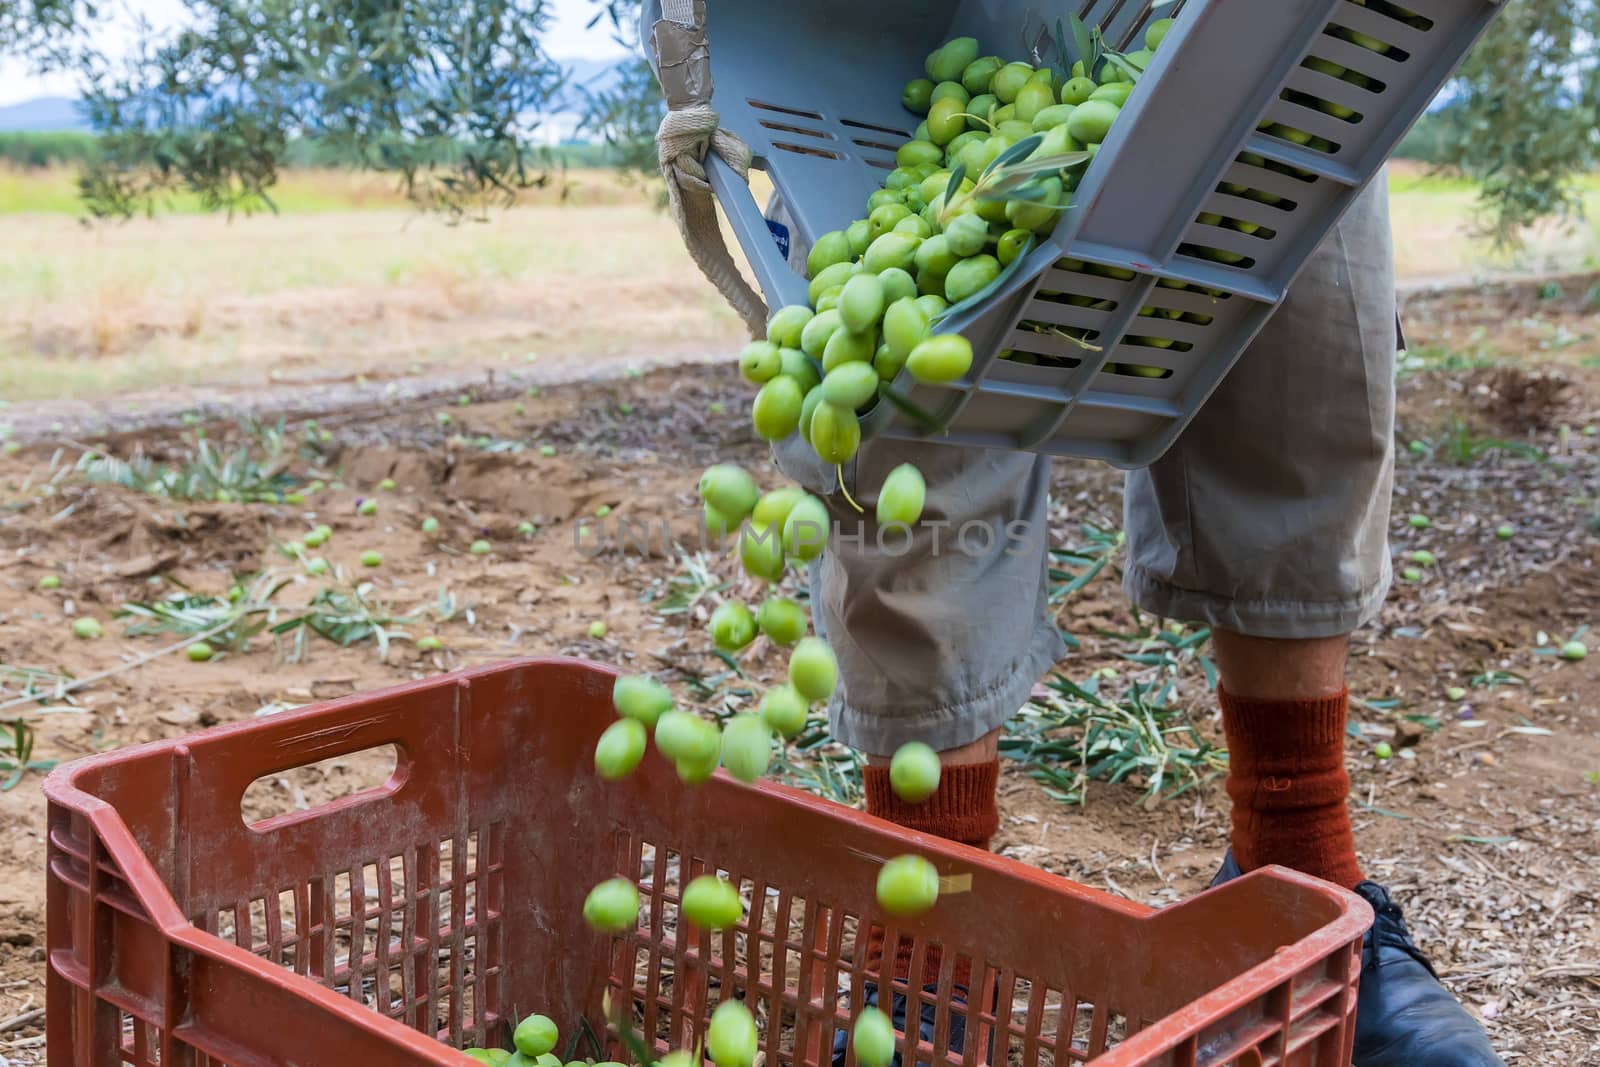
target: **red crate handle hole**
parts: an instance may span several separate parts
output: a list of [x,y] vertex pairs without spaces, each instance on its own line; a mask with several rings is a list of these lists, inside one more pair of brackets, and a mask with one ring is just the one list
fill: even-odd
[[326,814],[331,811],[384,800],[400,790],[408,779],[410,762],[399,745],[390,742],[270,772],[253,780],[240,797],[241,817],[248,829],[264,833]]

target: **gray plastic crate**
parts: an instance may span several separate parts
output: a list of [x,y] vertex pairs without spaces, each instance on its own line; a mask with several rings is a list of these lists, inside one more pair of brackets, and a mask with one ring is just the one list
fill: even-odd
[[[715,106],[724,125],[751,146],[757,166],[768,171],[805,243],[858,217],[919,120],[898,104],[904,82],[921,75],[925,55],[953,36],[976,36],[984,53],[1041,63],[1052,58],[1054,21],[1074,11],[1119,50],[1129,50],[1149,20],[1169,14],[1178,18],[1054,230],[983,307],[941,323],[940,332],[961,332],[974,344],[975,364],[962,382],[919,387],[904,373],[897,385],[950,428],[934,435],[887,403],[863,416],[863,432],[1100,459],[1122,467],[1146,466],[1169,447],[1282,299],[1291,281],[1466,54],[1504,0],[1403,0],[1418,19],[1402,21],[1353,0],[1192,0],[1153,11],[1146,0],[1076,0],[1051,4],[1004,0],[812,0],[808,3],[710,0],[706,6]],[[806,283],[787,266],[746,183],[714,156],[709,178],[771,306],[806,302]],[[1260,130],[1270,121],[1327,141],[1319,151]],[[1301,65],[1310,55],[1361,74],[1364,86]],[[1040,330],[1042,324],[1086,330],[1097,352]],[[998,357],[1005,351],[1075,360],[1074,366],[1037,366]],[[1197,221],[1204,212],[1259,225],[1254,235]],[[1159,367],[1160,378],[1107,373],[1110,362]],[[1129,281],[1073,269],[1073,261],[1135,273]],[[1388,44],[1385,55],[1340,38],[1344,30]],[[645,0],[642,13],[646,41],[662,0]],[[1195,250],[1219,248],[1246,258],[1230,266]],[[1315,106],[1317,100],[1343,105],[1355,115],[1340,119]],[[1248,197],[1220,191],[1231,184],[1253,191]],[[1150,306],[1183,318],[1139,314]]]

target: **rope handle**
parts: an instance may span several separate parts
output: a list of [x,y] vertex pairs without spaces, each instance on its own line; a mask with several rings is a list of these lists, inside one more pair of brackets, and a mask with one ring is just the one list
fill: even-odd
[[710,92],[709,59],[705,52],[703,3],[692,0],[664,0],[657,30],[693,34],[691,45],[682,56],[684,77],[662,78],[668,106],[657,133],[658,160],[667,189],[669,208],[685,244],[697,266],[741,318],[753,338],[765,337],[768,309],[762,298],[745,280],[725,243],[705,165],[707,152],[714,152],[746,181],[752,160],[751,150],[737,135],[721,127],[719,117],[709,104]]

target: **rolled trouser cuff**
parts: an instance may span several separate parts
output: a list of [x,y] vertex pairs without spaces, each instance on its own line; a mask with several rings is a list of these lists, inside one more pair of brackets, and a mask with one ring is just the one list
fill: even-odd
[[973,743],[1003,725],[1027,702],[1034,686],[1066,652],[1065,644],[1053,625],[1042,619],[1029,648],[1009,666],[1003,675],[974,689],[974,695],[963,701],[911,712],[904,709],[885,710],[852,705],[836,698],[829,706],[830,730],[836,739],[859,751],[877,755],[891,755],[903,744],[919,740],[942,752]]
[[1314,639],[1348,635],[1375,619],[1380,612],[1393,578],[1388,557],[1383,558],[1378,582],[1349,598],[1324,601],[1245,599],[1179,587],[1135,566],[1125,568],[1123,590],[1137,609],[1164,618],[1199,624],[1256,637],[1282,639]]

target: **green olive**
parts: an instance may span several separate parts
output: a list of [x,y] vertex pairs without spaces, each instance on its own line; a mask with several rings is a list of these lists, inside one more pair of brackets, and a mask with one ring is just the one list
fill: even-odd
[[932,105],[946,99],[954,99],[963,105],[963,111],[971,95],[959,81],[951,80],[937,84],[930,97],[930,111]]
[[743,905],[737,888],[713,873],[695,877],[684,889],[680,906],[682,913],[697,925],[713,931],[734,926],[743,914]]
[[873,360],[873,366],[882,382],[892,382],[899,374],[904,365],[904,355],[895,352],[885,343],[880,347]]
[[869,216],[869,237],[874,241],[883,234],[890,232],[899,221],[911,215],[911,211],[902,203],[889,203],[874,209]]
[[808,618],[804,608],[792,599],[773,595],[762,603],[756,614],[758,627],[765,636],[776,644],[787,646],[792,645],[805,635],[808,625]]
[[[949,253],[961,260],[981,253],[988,241],[988,227],[984,220],[974,215],[962,214],[951,220],[943,233]],[[951,264],[946,273],[954,268],[957,264]]]
[[842,320],[837,309],[818,312],[804,327],[801,334],[801,347],[804,354],[818,360],[822,358],[829,340],[835,331],[842,329]]
[[829,370],[821,385],[822,401],[851,411],[860,410],[876,397],[880,378],[869,360],[844,362]]
[[789,667],[790,682],[799,694],[809,700],[827,700],[832,694],[837,684],[838,663],[831,648],[821,639],[814,637],[805,637],[799,642],[791,656]]
[[852,258],[859,258],[865,251],[870,242],[870,222],[865,219],[859,219],[854,221],[846,228],[845,232],[850,246]]
[[550,1053],[559,1040],[559,1031],[554,1021],[543,1015],[530,1015],[522,1020],[517,1026],[513,1035],[513,1043],[518,1051],[526,1056],[538,1057]]
[[917,270],[944,277],[960,258],[950,249],[949,237],[942,233],[929,236],[916,249],[914,260]]
[[1090,95],[1090,101],[1102,100],[1115,104],[1120,108],[1125,103],[1133,88],[1132,83],[1122,82],[1100,86]]
[[1011,62],[1000,68],[993,76],[989,89],[999,100],[1003,106],[1015,102],[1021,91],[1029,82],[1036,71],[1031,65],[1019,62]]
[[916,855],[902,855],[889,860],[880,870],[876,885],[877,900],[884,910],[896,916],[911,917],[922,915],[937,903],[939,878],[936,870],[927,859]]
[[785,684],[769,689],[760,702],[759,713],[771,728],[785,738],[790,739],[799,734],[804,727],[808,716],[808,703],[792,685]]
[[621,933],[633,929],[637,922],[639,907],[639,896],[636,886],[626,878],[614,878],[597,885],[587,896],[583,910],[585,921],[593,928],[604,933]]
[[768,440],[781,440],[794,432],[798,424],[804,395],[798,383],[785,376],[779,376],[764,384],[756,397],[752,410],[752,424],[757,433]]
[[594,753],[594,764],[598,775],[605,780],[616,780],[625,777],[635,769],[642,758],[646,746],[648,731],[643,722],[632,718],[624,718],[613,722],[601,735]]
[[1023,85],[1015,97],[1016,118],[1020,121],[1033,124],[1037,115],[1042,111],[1053,106],[1058,106],[1053,90],[1048,83],[1034,80]]
[[673,701],[670,690],[657,680],[644,675],[632,676],[619,676],[614,684],[612,696],[613,704],[619,715],[639,721],[652,729],[662,713],[670,709]]
[[886,188],[882,188],[873,192],[869,197],[867,204],[868,215],[881,206],[895,203],[904,204],[904,190],[897,190]]
[[892,790],[902,800],[913,804],[922,802],[936,792],[941,776],[941,763],[937,752],[930,746],[921,742],[914,741],[902,745],[895,753],[890,764],[890,782]]
[[885,343],[902,363],[912,350],[929,336],[930,329],[927,315],[914,298],[904,298],[891,305],[885,312],[883,322],[883,334]]
[[713,1013],[706,1034],[706,1049],[717,1067],[752,1067],[758,1050],[758,1036],[754,1018],[741,1000],[729,999],[722,1002]]
[[725,538],[738,524],[709,504],[703,506],[703,518],[704,528],[707,534],[714,538],[720,539]]
[[1067,129],[1073,139],[1085,145],[1103,143],[1120,113],[1120,106],[1110,101],[1102,99],[1087,101],[1077,106],[1067,122]]
[[993,256],[986,254],[978,254],[964,259],[951,268],[946,277],[944,296],[952,304],[956,304],[982,291],[997,279],[1000,273],[1000,262]]
[[863,261],[864,269],[872,273],[879,273],[891,268],[907,269],[912,266],[915,250],[920,242],[918,238],[905,233],[887,232],[874,239],[866,251]]
[[856,1018],[852,1032],[851,1043],[859,1067],[889,1067],[894,1058],[896,1034],[891,1018],[876,1007],[869,1006],[862,1009]]
[[942,162],[944,153],[938,145],[925,141],[912,140],[903,144],[896,152],[896,163],[903,168],[927,164],[937,165]]
[[934,294],[928,294],[917,297],[916,302],[928,317],[931,323],[934,318],[944,312],[949,306],[947,302],[942,295]]
[[[883,284],[885,307],[902,298],[915,296],[917,292],[916,284],[912,276],[904,269],[891,267],[876,275]],[[916,251],[922,250],[920,243]]]
[[778,346],[770,341],[753,341],[746,345],[739,358],[741,376],[754,384],[762,384],[777,376],[781,370],[781,359]]
[[825,374],[849,362],[869,362],[878,344],[876,328],[864,333],[853,333],[842,328],[831,335],[821,361]]
[[936,82],[959,80],[968,66],[979,57],[979,43],[975,37],[959,37],[950,41],[930,55],[926,62],[926,73]]
[[827,544],[830,532],[830,518],[825,504],[817,497],[807,494],[790,510],[782,525],[782,552],[791,558],[808,562],[821,555]]
[[876,507],[876,519],[880,525],[895,523],[914,525],[919,521],[925,505],[926,495],[925,481],[919,469],[909,462],[898,466],[889,473],[879,491]]
[[807,495],[805,490],[797,486],[785,486],[763,495],[755,506],[751,516],[753,522],[763,525],[775,525],[780,528],[795,504]]
[[[779,529],[775,527],[761,527],[751,524],[742,529],[739,548],[741,563],[749,576],[772,582],[781,580],[785,567],[783,547]],[[753,639],[755,628],[753,618],[750,624],[750,632]]]
[[893,232],[903,233],[921,239],[925,239],[933,234],[933,227],[928,221],[915,214],[897,222]]
[[813,306],[821,294],[834,286],[842,286],[857,271],[854,263],[842,262],[830,265],[813,276],[808,286],[808,297]]
[[720,752],[720,734],[715,724],[686,711],[672,709],[663,714],[656,725],[654,736],[656,746],[663,756],[676,762],[689,761],[698,763]]
[[842,230],[829,232],[820,236],[813,245],[807,256],[807,275],[814,277],[826,268],[835,264],[848,262],[851,258],[848,236]]
[[1002,267],[1007,266],[1018,257],[1026,246],[1032,235],[1028,229],[1014,228],[1003,234],[997,244],[996,256]]
[[947,97],[931,105],[927,121],[930,136],[933,143],[940,146],[945,145],[967,129],[966,108],[965,101]]
[[1032,122],[1033,129],[1038,132],[1045,132],[1065,125],[1075,109],[1075,105],[1057,104],[1040,109],[1033,117]]
[[907,83],[902,92],[902,104],[908,110],[918,114],[926,114],[931,102],[931,94],[934,88],[934,84],[931,80],[924,78],[918,78]]
[[770,764],[772,729],[759,715],[752,713],[736,715],[728,721],[723,731],[721,756],[723,765],[734,778],[747,783],[754,782],[765,775]]
[[973,351],[970,342],[960,334],[938,334],[920,343],[907,357],[907,367],[917,380],[924,383],[944,383],[957,380],[969,371],[973,357]]
[[824,402],[818,404],[812,415],[809,440],[819,457],[832,464],[842,464],[853,458],[860,444],[860,426],[854,412]]
[[1091,97],[1097,86],[1090,78],[1076,77],[1067,81],[1063,86],[1060,94],[1060,98],[1063,105],[1078,105],[1083,103]]
[[[884,314],[885,296],[882,282],[876,274],[862,273],[854,276],[846,283],[839,299],[839,313],[845,330],[859,334],[874,329]],[[781,359],[774,349],[773,357],[781,366]]]
[[746,606],[735,601],[725,601],[714,610],[709,622],[709,629],[716,647],[727,652],[737,652],[748,646],[755,639],[757,628],[754,617]]
[[816,408],[822,401],[822,393],[819,385],[808,391],[802,405],[801,420],[797,429],[801,437],[809,442],[811,435],[811,423]]
[[1144,37],[1147,48],[1153,51],[1159,48],[1176,20],[1172,18],[1163,18],[1151,22],[1146,28]]
[[784,348],[780,350],[781,374],[793,378],[800,386],[803,392],[808,392],[816,386],[820,380],[810,359],[798,348]]
[[995,73],[1005,64],[999,56],[982,56],[974,60],[965,67],[961,75],[961,83],[973,98],[988,93]]

